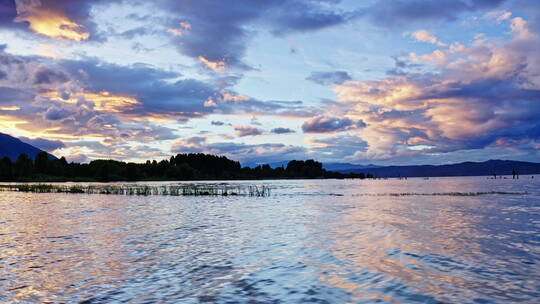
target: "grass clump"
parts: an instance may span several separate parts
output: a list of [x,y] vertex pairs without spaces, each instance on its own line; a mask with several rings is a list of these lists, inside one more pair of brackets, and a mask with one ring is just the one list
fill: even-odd
[[394,197],[411,196],[464,196],[469,197],[473,196],[490,195],[527,195],[529,192],[513,192],[491,191],[486,192],[448,192],[426,193],[417,193],[413,192],[399,193],[381,193],[371,194],[373,193],[357,194],[353,196],[390,196]]
[[234,186],[223,184],[190,184],[168,185],[68,185],[62,184],[58,185],[44,184],[6,184],[0,186],[0,191],[10,191],[40,193],[60,193],[83,194],[129,195],[146,196],[152,195],[173,196],[235,196],[240,195],[258,197],[265,197],[270,195],[270,188],[266,186]]

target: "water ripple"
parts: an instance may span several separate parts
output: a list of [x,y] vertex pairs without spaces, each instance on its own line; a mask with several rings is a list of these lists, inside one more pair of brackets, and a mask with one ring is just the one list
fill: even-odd
[[[470,303],[536,303],[540,296],[540,193],[539,180],[501,181],[472,178],[455,178],[366,181],[345,180],[335,181],[278,181],[264,182],[273,189],[270,197],[153,197],[61,194],[57,193],[0,193],[0,302],[137,303]],[[250,182],[231,182],[243,187]]]

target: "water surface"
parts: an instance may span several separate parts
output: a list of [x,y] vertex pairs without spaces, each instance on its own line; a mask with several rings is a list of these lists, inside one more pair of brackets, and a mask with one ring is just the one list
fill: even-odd
[[[271,186],[272,192],[270,197],[197,197],[135,196],[0,192],[0,302],[71,302],[102,303],[121,302],[144,303],[160,302],[183,303],[538,303],[540,299],[540,178],[523,177],[519,180],[492,180],[482,177],[391,180],[304,180],[232,182]],[[387,195],[403,193],[493,192],[527,192],[520,195],[491,194],[475,196]]]

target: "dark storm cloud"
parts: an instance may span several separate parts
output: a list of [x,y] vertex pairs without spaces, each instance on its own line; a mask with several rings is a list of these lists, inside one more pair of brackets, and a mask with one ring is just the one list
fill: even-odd
[[344,82],[352,79],[348,73],[344,71],[334,71],[330,72],[312,72],[306,79],[318,84],[327,86],[334,85],[339,85],[344,83]]
[[31,138],[23,137],[19,137],[20,140],[47,152],[51,152],[57,149],[65,147],[65,145],[62,141],[56,140],[49,140],[41,138],[29,139]]
[[364,12],[373,23],[384,27],[405,25],[428,21],[455,21],[461,13],[472,12],[480,10],[494,9],[507,0],[412,0],[382,0],[376,2],[373,6],[369,8]]
[[317,116],[305,122],[302,126],[302,130],[306,133],[327,133],[334,132],[343,131],[356,128],[360,128],[365,127],[365,123],[362,121],[354,121],[348,118],[344,118],[321,116]]

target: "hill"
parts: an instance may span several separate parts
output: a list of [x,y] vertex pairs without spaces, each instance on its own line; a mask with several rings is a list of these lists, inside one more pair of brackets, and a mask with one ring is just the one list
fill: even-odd
[[323,163],[323,167],[327,170],[332,171],[336,171],[344,173],[349,173],[359,171],[357,172],[365,171],[368,169],[382,167],[375,165],[371,164],[365,165],[360,165],[348,163]]
[[[457,176],[490,176],[494,174],[501,175],[511,175],[514,169],[522,175],[531,174],[540,174],[540,163],[527,162],[507,160],[490,160],[483,162],[466,162],[454,164],[442,165],[425,165],[403,166],[388,166],[376,168],[362,169],[356,169],[351,172],[357,173],[361,172],[366,173],[370,173],[378,177],[434,177]],[[345,172],[341,170],[339,172]]]
[[[334,163],[330,162],[328,163],[323,163],[323,168],[329,171],[338,171],[342,173],[348,173],[353,172],[358,169],[375,168],[381,166],[371,165],[373,164],[365,165],[360,165],[348,163]],[[268,163],[271,168],[286,167],[289,161],[281,161],[277,162],[272,162]],[[266,164],[266,163],[244,163],[243,166],[253,168],[257,167],[257,166]]]
[[[25,153],[34,160],[38,152],[42,152],[42,150],[31,145],[23,142],[16,138],[6,134],[0,133],[0,159],[7,156],[9,158],[13,161],[15,161],[21,153]],[[49,157],[54,159],[55,157],[49,154]]]

